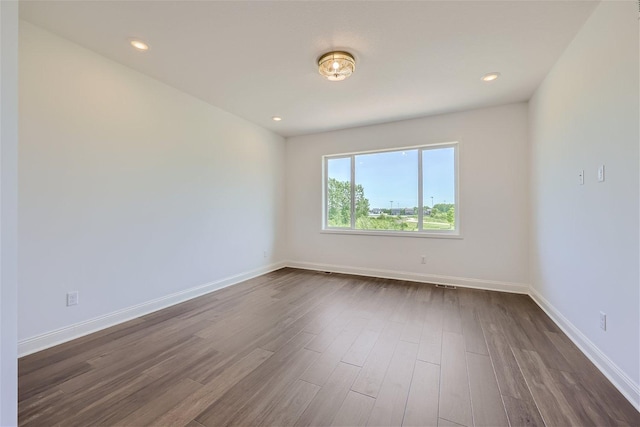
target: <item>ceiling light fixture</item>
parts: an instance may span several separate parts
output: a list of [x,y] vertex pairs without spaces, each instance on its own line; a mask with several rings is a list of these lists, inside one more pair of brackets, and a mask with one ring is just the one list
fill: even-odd
[[331,81],[340,81],[345,79],[350,76],[355,70],[355,59],[350,53],[342,51],[334,51],[323,54],[318,60],[318,69],[320,74]]
[[486,83],[492,82],[499,78],[501,74],[498,72],[491,72],[493,73],[488,73],[484,75],[481,79],[484,82],[488,82]]
[[136,39],[131,39],[130,42],[131,46],[140,51],[147,51],[149,48],[149,46],[145,43],[141,41]]
[[273,115],[272,120],[277,122],[282,121],[282,118],[279,116],[274,116]]

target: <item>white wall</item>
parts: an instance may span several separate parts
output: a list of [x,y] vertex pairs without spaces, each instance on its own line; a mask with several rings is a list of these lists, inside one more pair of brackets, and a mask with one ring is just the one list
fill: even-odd
[[18,74],[18,3],[11,1],[1,1],[0,6],[0,171],[0,337],[0,426],[17,425],[17,253],[17,200],[18,96],[17,92]]
[[[523,103],[459,113],[299,137],[289,138],[286,145],[288,234],[289,258],[295,266],[464,285],[526,292],[528,280],[528,184],[527,105]],[[321,234],[322,212],[322,155],[444,142],[459,141],[460,199],[460,224],[464,239],[411,238],[383,236]],[[421,255],[428,257],[426,265],[421,264]]]
[[[207,290],[274,268],[284,257],[284,139],[268,131],[25,22],[21,21],[19,51],[20,80],[19,209],[19,335],[24,353],[123,318],[122,309],[130,316],[140,312],[125,309],[213,282]],[[80,292],[80,305],[66,308],[65,294],[76,289]],[[93,319],[89,326],[77,324]],[[62,327],[62,332],[45,335]],[[95,319],[111,315],[106,321]],[[159,308],[156,303],[144,307]]]
[[[565,327],[568,332],[626,393],[637,405],[640,369],[639,242],[639,101],[638,12],[636,2],[602,2],[567,49],[530,101],[532,222],[531,245],[531,267],[534,295]],[[599,311],[607,313],[608,327],[606,332],[599,329]],[[606,181],[597,183],[597,167],[605,164]],[[584,168],[585,185],[578,185],[578,174]]]

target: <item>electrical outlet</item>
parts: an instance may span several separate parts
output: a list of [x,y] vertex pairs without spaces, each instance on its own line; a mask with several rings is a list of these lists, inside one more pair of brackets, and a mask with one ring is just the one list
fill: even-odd
[[74,291],[67,293],[67,306],[71,306],[76,305],[79,303],[79,292],[77,291]]
[[600,328],[605,331],[606,331],[607,327],[606,317],[606,313],[602,312],[600,312]]
[[584,185],[584,170],[580,170],[578,176],[578,184],[580,185]]
[[604,165],[600,165],[597,172],[598,182],[604,182],[605,180],[605,167]]
[[421,264],[426,264],[426,256],[422,256],[421,259]]
[[263,251],[263,258],[267,258],[267,251],[265,251],[267,250]]

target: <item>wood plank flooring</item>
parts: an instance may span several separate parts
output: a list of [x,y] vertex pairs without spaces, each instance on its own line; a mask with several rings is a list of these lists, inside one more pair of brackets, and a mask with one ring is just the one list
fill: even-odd
[[19,364],[19,423],[23,426],[225,426],[229,425],[320,426],[539,426],[640,425],[640,415],[555,325],[527,296],[465,289],[444,289],[426,284],[288,269],[283,269],[20,359]]

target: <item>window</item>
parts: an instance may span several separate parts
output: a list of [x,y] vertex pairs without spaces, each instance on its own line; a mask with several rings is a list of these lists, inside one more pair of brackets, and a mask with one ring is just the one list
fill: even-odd
[[324,230],[360,232],[404,233],[408,235],[441,234],[458,234],[457,171],[457,143],[451,143],[400,149],[329,156],[324,157]]

